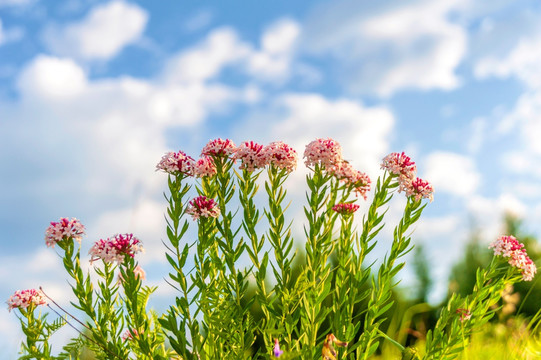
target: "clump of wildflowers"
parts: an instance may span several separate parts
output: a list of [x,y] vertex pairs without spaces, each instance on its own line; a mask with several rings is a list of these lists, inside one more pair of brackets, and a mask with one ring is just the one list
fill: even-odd
[[117,234],[113,238],[101,239],[95,243],[89,251],[91,258],[91,262],[95,261],[100,259],[107,263],[111,263],[115,262],[120,265],[123,262],[126,255],[134,257],[136,253],[144,251],[140,240],[131,234]]
[[18,290],[9,298],[7,302],[9,311],[15,308],[21,308],[26,309],[32,304],[36,306],[48,304],[42,292],[34,289],[29,289],[27,290]]
[[236,151],[236,147],[233,141],[229,139],[224,140],[220,138],[209,141],[202,150],[201,155],[214,156],[226,156],[233,155]]
[[340,203],[335,205],[332,209],[334,211],[342,215],[347,216],[351,215],[359,209],[359,205],[351,203]]
[[288,172],[292,172],[296,169],[298,156],[296,151],[288,145],[280,141],[276,141],[278,142],[273,142],[263,148],[263,155],[265,159],[265,163],[272,165],[277,168]]
[[274,357],[279,358],[283,353],[283,352],[280,348],[279,340],[278,339],[274,339],[274,343],[273,352]]
[[514,236],[501,236],[488,247],[493,248],[495,256],[502,256],[508,259],[508,263],[512,266],[520,270],[522,274],[522,279],[525,281],[531,281],[536,273],[537,272],[537,268],[533,261],[528,256],[523,244],[518,241]]
[[319,138],[307,144],[304,154],[305,162],[307,167],[318,165],[318,164],[329,171],[331,171],[342,162],[342,149],[339,143],[330,138],[325,139]]
[[169,152],[165,154],[157,165],[155,170],[161,170],[167,173],[175,175],[178,174],[193,175],[193,170],[195,163],[194,159],[182,151],[177,152]]
[[70,238],[76,240],[80,243],[82,238],[82,236],[85,232],[85,228],[78,219],[74,218],[70,219],[66,218],[62,218],[55,222],[51,222],[45,233],[45,242],[48,247],[54,247],[54,245],[64,239],[68,239]]
[[416,202],[423,198],[429,199],[431,203],[433,200],[433,193],[434,191],[432,186],[429,182],[417,177],[410,184],[409,182],[405,188],[406,196],[414,196]]
[[395,175],[399,176],[399,181],[403,182],[408,180],[411,181],[415,178],[416,170],[416,166],[412,159],[403,152],[401,153],[393,152],[384,158],[381,165],[381,169],[386,170]]
[[194,169],[193,172],[195,176],[200,178],[205,177],[209,177],[214,176],[217,172],[217,170],[214,162],[212,158],[208,156],[204,156],[196,161],[194,165]]
[[250,141],[251,142],[246,141],[241,144],[237,149],[233,157],[234,160],[240,160],[241,162],[240,169],[245,169],[250,172],[252,172],[259,168],[264,168],[266,165],[266,158],[263,151],[263,145]]
[[186,213],[192,216],[193,219],[196,220],[201,217],[206,217],[204,218],[212,217],[217,218],[220,214],[220,210],[217,204],[214,199],[208,198],[204,196],[200,196],[195,198],[189,202],[189,206],[186,210]]
[[346,161],[343,161],[337,165],[334,174],[337,178],[353,188],[356,195],[363,197],[366,201],[367,197],[367,193],[371,190],[371,181],[368,175],[360,171],[353,168],[350,163]]

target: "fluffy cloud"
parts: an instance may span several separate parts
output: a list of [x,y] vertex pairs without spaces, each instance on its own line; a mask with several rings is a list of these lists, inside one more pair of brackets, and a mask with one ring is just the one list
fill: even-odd
[[117,55],[125,47],[136,42],[141,36],[145,28],[148,18],[148,13],[139,6],[121,1],[117,0],[97,6],[90,11],[85,18],[78,22],[59,27],[51,27],[45,35],[45,39],[51,50],[60,55],[67,55],[84,59],[98,59],[107,60]]
[[486,57],[481,59],[475,66],[475,75],[479,78],[495,77],[504,78],[513,76],[517,78],[529,87],[535,89],[541,87],[541,71],[538,66],[541,62],[541,36],[537,35],[532,37],[522,38],[519,42],[507,55],[502,58],[493,57]]
[[422,177],[426,179],[432,183],[436,192],[446,192],[458,196],[466,196],[470,195],[476,190],[480,180],[480,175],[472,159],[468,157],[459,154],[448,152],[433,152],[427,158],[425,162],[425,170]]
[[421,0],[399,4],[375,3],[358,7],[358,2],[347,0],[321,7],[312,14],[308,21],[303,42],[307,51],[319,55],[330,54],[341,63],[341,74],[350,88],[355,91],[374,92],[382,96],[388,96],[401,89],[412,88],[425,90],[432,89],[453,89],[461,83],[455,73],[456,68],[464,58],[467,42],[466,32],[461,26],[449,20],[449,14],[462,5],[462,1],[429,1]]

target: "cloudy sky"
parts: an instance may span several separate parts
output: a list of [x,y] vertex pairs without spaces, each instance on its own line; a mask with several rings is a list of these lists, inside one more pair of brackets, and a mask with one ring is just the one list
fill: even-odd
[[[87,243],[116,233],[133,232],[142,239],[148,251],[141,260],[154,284],[160,282],[167,272],[162,252],[165,176],[154,171],[156,163],[166,151],[182,149],[196,158],[208,139],[217,137],[264,142],[283,140],[302,153],[305,144],[317,137],[333,137],[342,144],[346,158],[374,179],[379,175],[379,160],[390,151],[406,151],[418,164],[419,175],[435,184],[436,195],[415,233],[415,242],[425,244],[437,283],[432,295],[435,302],[445,293],[449,267],[457,260],[472,226],[481,229],[485,242],[500,234],[502,213],[508,210],[524,218],[526,230],[541,235],[541,3],[531,0],[496,0],[487,3],[469,0],[347,1],[222,1],[211,3],[187,1],[0,0],[0,299],[7,299],[15,290],[42,286],[66,304],[70,299],[61,264],[54,251],[46,248],[42,236],[49,222],[64,216],[80,218],[88,230]],[[13,359],[21,336],[15,315],[0,310],[0,345],[5,359]],[[169,298],[172,292],[164,288],[156,297]],[[303,198],[301,189],[291,197]],[[291,177],[292,185],[303,176]],[[391,210],[391,222],[399,213]]]

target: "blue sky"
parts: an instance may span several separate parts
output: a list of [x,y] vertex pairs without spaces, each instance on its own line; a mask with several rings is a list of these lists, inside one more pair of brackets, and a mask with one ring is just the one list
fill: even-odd
[[[153,283],[160,283],[167,271],[162,251],[165,176],[155,173],[155,165],[165,151],[182,149],[195,157],[209,139],[217,137],[264,142],[283,140],[302,153],[305,145],[316,137],[333,137],[342,144],[345,156],[374,179],[379,175],[379,160],[389,152],[406,150],[417,162],[419,175],[435,184],[435,198],[415,232],[415,242],[425,244],[437,283],[432,296],[435,302],[445,293],[449,267],[457,260],[474,223],[487,243],[501,233],[501,215],[507,210],[524,218],[526,230],[541,236],[541,6],[539,2],[502,0],[487,2],[460,0],[360,1],[218,1],[214,2],[74,0],[70,1],[0,0],[0,261],[0,299],[7,299],[15,290],[43,286],[66,304],[70,299],[61,265],[53,250],[44,248],[43,233],[49,222],[63,216],[80,218],[88,228],[86,250],[92,241],[115,233],[134,232],[144,241],[147,252],[141,260]],[[13,359],[21,337],[14,314],[0,311],[0,348],[7,350],[5,359]],[[399,199],[389,212],[391,224],[399,215]],[[296,190],[302,182],[302,170],[290,179]],[[165,301],[173,295],[165,287],[156,297]],[[291,192],[292,199],[302,199],[302,191]],[[406,271],[404,284],[411,284]]]

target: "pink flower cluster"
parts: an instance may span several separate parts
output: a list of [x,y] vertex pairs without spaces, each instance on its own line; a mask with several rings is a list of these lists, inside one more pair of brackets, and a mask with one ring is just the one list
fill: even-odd
[[236,147],[233,141],[228,139],[224,140],[220,138],[209,141],[203,149],[201,155],[214,156],[226,156],[233,155],[236,151]]
[[367,174],[353,168],[350,163],[342,158],[342,148],[338,142],[330,138],[325,139],[319,138],[307,144],[304,154],[305,162],[306,166],[311,167],[319,165],[328,173],[335,176],[342,181],[348,186],[354,189],[355,195],[363,197],[366,201],[367,195],[371,187],[371,181]]
[[78,219],[74,218],[70,220],[67,218],[62,218],[57,222],[51,222],[45,233],[45,242],[48,247],[54,247],[54,245],[64,239],[68,239],[70,238],[76,240],[80,243],[82,238],[82,236],[85,232],[85,228]]
[[307,145],[304,153],[305,165],[309,167],[319,165],[331,172],[342,162],[342,149],[339,143],[330,138],[325,139],[321,138],[318,138]]
[[202,158],[198,159],[194,166],[194,175],[201,178],[204,177],[209,177],[214,176],[217,172],[217,170],[214,162],[212,158],[208,156],[203,156]]
[[416,202],[423,198],[433,201],[433,195],[434,189],[430,183],[420,178],[416,177],[416,166],[409,156],[407,156],[404,152],[400,153],[395,152],[386,156],[383,160],[380,168],[383,169],[398,177],[399,187],[398,191],[400,192],[404,191],[408,197],[414,196]]
[[7,302],[9,311],[15,308],[21,308],[26,309],[32,304],[36,306],[48,304],[42,292],[34,289],[30,289],[28,290],[18,290],[9,298]]
[[95,243],[89,251],[91,258],[91,262],[95,261],[100,259],[107,263],[111,263],[115,262],[120,265],[123,262],[126,255],[134,257],[136,253],[143,252],[144,250],[142,246],[141,241],[131,234],[117,234],[113,238],[101,239]]
[[217,204],[214,199],[208,198],[204,196],[200,196],[195,198],[189,202],[189,206],[186,210],[186,213],[191,215],[194,221],[201,217],[206,217],[204,218],[212,217],[217,218],[220,214],[220,210]]
[[537,271],[537,267],[527,254],[523,244],[519,242],[514,236],[501,236],[488,247],[493,248],[495,256],[500,255],[508,259],[508,263],[512,266],[520,270],[522,274],[522,279],[525,281],[531,281],[536,273]]
[[352,187],[357,196],[362,196],[366,201],[367,197],[367,193],[371,190],[371,181],[368,175],[360,171],[353,168],[347,161],[343,160],[336,168],[334,173],[337,177],[348,185]]
[[279,169],[289,172],[296,170],[298,157],[296,151],[288,145],[280,141],[278,141],[269,143],[263,150],[263,155],[265,159],[265,163],[273,166]]
[[250,172],[252,172],[259,168],[264,168],[266,165],[266,158],[263,149],[263,145],[258,144],[252,141],[246,141],[241,144],[237,149],[233,157],[234,160],[240,160],[241,162],[240,169],[245,169]]
[[351,203],[340,203],[335,205],[335,206],[331,209],[341,215],[351,215],[359,209],[359,205]]
[[127,329],[122,336],[123,341],[129,341],[133,340],[134,336],[137,337],[139,336],[137,329],[132,329],[130,332],[130,329]]
[[460,308],[456,310],[457,315],[458,314],[460,314],[460,322],[464,322],[465,321],[470,320],[472,315],[470,310],[461,308]]
[[165,154],[157,165],[155,170],[161,170],[170,174],[181,174],[192,175],[193,173],[195,162],[193,158],[187,155],[182,151],[177,152],[170,152]]

